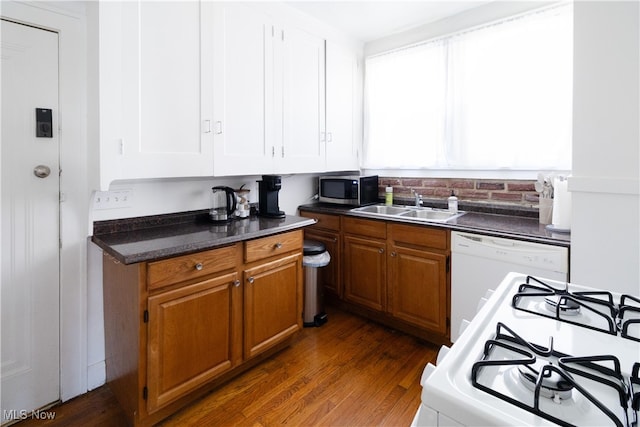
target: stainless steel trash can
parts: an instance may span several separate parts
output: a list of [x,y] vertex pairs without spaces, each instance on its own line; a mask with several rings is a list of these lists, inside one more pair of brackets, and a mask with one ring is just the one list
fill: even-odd
[[304,300],[303,321],[304,327],[319,326],[327,322],[327,316],[324,310],[322,284],[318,284],[318,269],[328,265],[330,261],[330,256],[326,249],[325,245],[321,242],[310,240],[304,240],[303,252],[304,282]]

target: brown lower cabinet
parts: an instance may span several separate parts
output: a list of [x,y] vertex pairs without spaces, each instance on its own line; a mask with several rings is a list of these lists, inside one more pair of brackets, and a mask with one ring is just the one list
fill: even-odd
[[103,269],[107,382],[126,413],[131,425],[153,425],[212,388],[254,365],[287,345],[290,339],[302,326],[302,229],[214,249],[158,261],[126,265],[120,263],[110,256],[105,255]]
[[331,263],[335,258],[334,253],[339,256],[340,262],[332,273],[334,278],[328,290],[331,295],[334,288],[342,291],[331,301],[343,308],[366,316],[372,319],[438,344],[450,344],[450,233],[447,229],[425,225],[417,225],[380,220],[366,219],[345,215],[336,215],[303,210],[300,215],[318,219],[317,223],[305,230],[305,238],[318,239],[322,236],[332,236],[343,245],[333,250]]

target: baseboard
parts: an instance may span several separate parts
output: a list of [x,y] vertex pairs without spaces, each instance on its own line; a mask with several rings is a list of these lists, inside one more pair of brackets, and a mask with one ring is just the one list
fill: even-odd
[[91,365],[88,368],[87,383],[87,387],[88,391],[98,388],[106,383],[106,364],[104,360]]

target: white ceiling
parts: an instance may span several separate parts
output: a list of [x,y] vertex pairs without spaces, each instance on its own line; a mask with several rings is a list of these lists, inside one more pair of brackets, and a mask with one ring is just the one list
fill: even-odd
[[443,0],[439,1],[431,0],[417,1],[291,1],[287,4],[319,19],[363,42],[368,42],[444,18],[484,4],[489,1],[475,0],[464,1],[452,0]]

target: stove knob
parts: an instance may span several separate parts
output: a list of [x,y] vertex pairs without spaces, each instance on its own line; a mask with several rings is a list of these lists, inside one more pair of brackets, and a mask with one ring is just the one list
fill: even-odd
[[450,348],[444,345],[442,345],[438,353],[436,361],[436,365],[439,365],[444,359],[448,353],[450,349]]
[[423,371],[420,382],[421,385],[424,386],[426,382],[431,375],[435,370],[436,368],[433,364],[429,363],[428,362]]
[[480,299],[477,306],[476,313],[480,311],[483,307],[487,301],[487,299],[483,297],[484,298],[480,298]]
[[469,320],[463,319],[460,325],[459,330],[458,337],[462,336],[462,335],[466,329],[470,324]]

